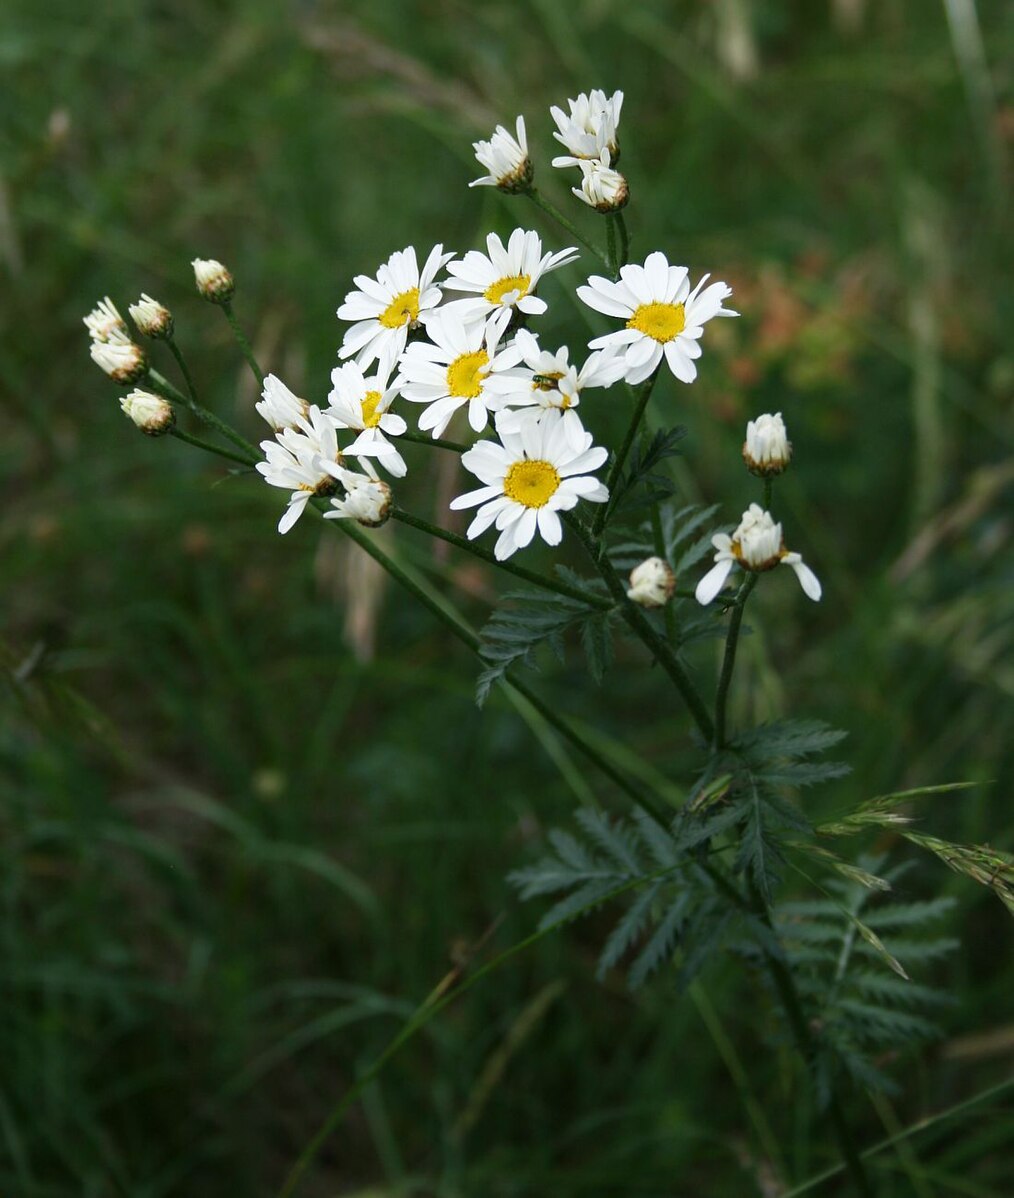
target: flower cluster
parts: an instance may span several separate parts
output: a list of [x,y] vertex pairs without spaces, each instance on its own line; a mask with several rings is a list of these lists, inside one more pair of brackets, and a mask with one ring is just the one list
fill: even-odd
[[[611,273],[589,275],[573,290],[584,305],[621,325],[590,340],[584,359],[573,360],[568,346],[544,345],[530,323],[547,314],[548,302],[538,291],[545,277],[579,261],[577,247],[546,248],[537,231],[517,226],[505,241],[495,232],[461,256],[437,243],[423,257],[412,244],[392,253],[373,273],[356,275],[336,314],[346,325],[326,402],[301,399],[273,374],[266,375],[256,410],[273,432],[256,467],[267,483],[290,494],[278,531],[288,532],[313,498],[331,500],[327,515],[377,527],[394,511],[391,489],[377,471],[399,480],[409,471],[397,439],[424,435],[462,451],[461,463],[482,485],[451,500],[451,510],[477,508],[466,533],[470,540],[496,528],[495,557],[503,561],[537,536],[553,547],[563,539],[562,517],[584,500],[600,505],[609,501],[609,487],[595,476],[610,456],[583,426],[587,392],[650,383],[663,366],[684,385],[695,382],[705,327],[713,318],[738,315],[724,305],[732,289],[704,275],[692,284],[689,270],[655,249],[640,263],[626,261],[626,237],[619,211],[629,200],[627,181],[616,170],[623,93],[595,89],[550,110],[564,153],[553,159],[554,167],[579,169],[583,180],[573,193],[588,205],[615,218],[608,229],[621,231],[622,251],[597,252]],[[732,535],[715,536],[716,562],[695,591],[702,604],[715,598],[735,566],[757,573],[782,563],[792,566],[810,598],[820,598],[819,582],[798,556],[784,548],[780,524],[754,503]],[[472,181],[547,204],[535,192],[525,119],[517,117],[514,136],[503,125],[473,147],[486,174]],[[148,373],[146,358],[108,297],[85,318],[96,362],[118,382],[133,383]],[[748,424],[742,456],[751,471],[767,480],[787,467],[792,452],[781,415],[762,415]],[[668,562],[654,556],[632,573],[628,598],[645,607],[663,607],[674,594],[675,580]],[[123,411],[144,431],[155,435],[172,428],[173,411],[163,398],[136,390],[122,400]],[[197,292],[232,315],[233,274],[217,259],[193,260]],[[144,294],[129,310],[138,329],[151,338],[172,339],[173,315],[157,301]],[[470,447],[439,441],[455,421],[458,436],[494,432]],[[413,435],[399,405],[419,405],[418,433]],[[632,429],[609,476],[617,479],[632,441]],[[594,530],[599,532],[609,509],[601,509]]]

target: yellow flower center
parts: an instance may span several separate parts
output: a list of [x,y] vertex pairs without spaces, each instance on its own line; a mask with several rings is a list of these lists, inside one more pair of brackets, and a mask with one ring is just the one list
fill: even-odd
[[362,415],[364,427],[369,428],[378,427],[383,413],[377,411],[378,404],[382,401],[382,393],[376,390],[371,390],[367,391],[362,401]]
[[395,328],[417,321],[419,314],[419,302],[420,294],[418,288],[412,288],[397,295],[379,317],[379,321],[385,328]]
[[559,473],[552,464],[544,460],[526,460],[513,463],[506,474],[504,482],[504,493],[508,498],[529,508],[540,508],[545,505],[558,489],[561,481]]
[[479,350],[474,352],[463,354],[451,362],[447,369],[447,382],[449,394],[456,397],[469,399],[478,397],[482,390],[482,380],[481,371],[489,364],[489,357],[485,350]]
[[520,275],[501,278],[487,288],[484,292],[484,297],[490,304],[499,304],[507,293],[515,291],[519,293],[515,299],[519,299],[527,295],[531,280],[529,275]]
[[685,327],[685,312],[683,304],[674,304],[654,302],[639,306],[627,323],[627,327],[635,329],[660,343],[667,343],[677,336]]

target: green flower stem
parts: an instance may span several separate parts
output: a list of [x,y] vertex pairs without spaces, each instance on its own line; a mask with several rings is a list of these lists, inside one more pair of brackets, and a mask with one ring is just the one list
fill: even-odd
[[216,446],[199,438],[185,432],[176,426],[168,430],[169,434],[179,440],[216,455],[249,467],[255,463],[248,456],[235,453],[231,450]]
[[493,553],[454,533],[396,507],[391,511],[391,517],[411,527],[416,528],[468,552],[472,555],[539,587],[603,610],[611,610],[614,604],[606,598],[589,593],[560,581],[549,578],[536,572],[510,562],[498,560]]
[[[812,1032],[790,969],[784,959],[764,948],[765,963],[789,1022],[798,1051],[808,1066],[814,1057],[815,1049]],[[845,1166],[852,1178],[856,1194],[862,1198],[873,1198],[873,1190],[856,1146],[848,1123],[836,1093],[832,1090],[829,1097],[828,1108],[831,1124],[840,1148]],[[754,884],[750,884],[754,911],[773,936],[777,937],[772,920],[769,906]]]
[[773,479],[770,475],[763,478],[763,506],[765,510],[770,511],[772,497],[773,483]]
[[259,386],[263,389],[264,381],[264,375],[256,360],[251,344],[239,325],[232,308],[231,302],[227,301],[220,305],[230,325],[238,345],[257,381]]
[[596,540],[600,537],[608,516],[613,494],[634,441],[659,372],[656,370],[643,384],[637,396],[637,402],[624,440],[609,472],[606,483],[611,498],[599,508],[592,526],[592,533]]
[[715,703],[714,746],[719,751],[725,747],[727,697],[732,677],[745,604],[758,580],[759,575],[751,572],[739,588],[733,605]]
[[[653,503],[651,507],[651,521],[653,536],[653,541],[656,555],[669,564],[661,518],[659,503]],[[678,632],[674,608],[671,601],[665,604],[664,613],[667,638],[671,644],[678,644]]]
[[615,221],[616,228],[619,234],[619,244],[620,246],[618,264],[618,268],[627,264],[629,257],[629,235],[626,226],[625,219],[621,210],[617,210],[612,215],[611,220]]
[[261,459],[256,448],[216,415],[193,400],[189,399],[158,372],[149,368],[145,378],[149,385],[161,395],[175,404],[189,408],[200,421],[213,428],[248,456],[248,465]]
[[177,363],[184,378],[190,398],[190,405],[192,412],[197,413],[198,398],[196,388],[182,353],[172,336],[167,339],[167,344]]
[[572,237],[583,245],[599,259],[607,270],[612,270],[611,259],[584,236],[577,227],[533,186],[524,192],[537,206],[569,232]]
[[433,446],[461,454],[467,451],[468,446],[447,439],[435,438],[423,433],[406,430],[399,439],[415,443]]
[[616,232],[613,220],[611,216],[606,216],[607,253],[610,264],[609,268],[612,274],[614,279],[618,278],[619,270],[619,264],[617,256]]
[[645,644],[676,686],[687,705],[704,739],[710,743],[714,733],[711,718],[700,695],[669,642],[657,632],[641,608],[628,598],[624,584],[607,556],[599,551],[598,544],[578,520],[572,517],[565,517],[568,526],[576,532],[589,556],[596,566],[619,607],[624,620]]

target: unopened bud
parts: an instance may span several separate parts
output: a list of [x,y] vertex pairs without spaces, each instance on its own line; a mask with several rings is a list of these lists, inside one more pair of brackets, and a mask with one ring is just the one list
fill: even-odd
[[129,331],[124,320],[109,297],[105,297],[96,306],[83,320],[93,341],[102,342],[117,338],[125,338],[129,337]]
[[630,588],[627,592],[628,598],[643,607],[652,608],[663,607],[672,597],[676,584],[675,574],[667,562],[659,556],[653,556],[640,563],[630,574]]
[[163,304],[143,293],[141,299],[136,303],[129,306],[129,314],[142,335],[155,339],[169,339],[173,336],[174,322],[172,314]]
[[780,413],[762,415],[748,422],[742,453],[744,462],[753,474],[763,477],[770,477],[781,473],[788,467],[791,457],[792,447],[787,438],[787,431]]
[[330,501],[334,511],[325,514],[325,518],[350,518],[367,527],[379,527],[388,520],[393,503],[393,494],[389,485],[384,481],[341,469],[340,478],[347,493],[343,499],[334,498]]
[[125,336],[121,335],[107,341],[93,341],[90,347],[91,356],[98,366],[115,382],[125,384],[136,382],[147,373],[147,363],[143,350]]
[[229,270],[222,264],[215,260],[194,259],[193,264],[197,289],[201,296],[207,300],[219,304],[224,304],[230,302],[235,290],[234,280]]
[[616,212],[625,207],[629,200],[629,188],[625,177],[610,166],[610,151],[605,149],[600,160],[582,160],[578,163],[583,175],[581,187],[572,189],[574,195],[601,213],[609,213]]
[[168,432],[175,423],[175,414],[173,408],[164,398],[137,388],[120,400],[122,410],[142,433],[152,436],[160,436]]

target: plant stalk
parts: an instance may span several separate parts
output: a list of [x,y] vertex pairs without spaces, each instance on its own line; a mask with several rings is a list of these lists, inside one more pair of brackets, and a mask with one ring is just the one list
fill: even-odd
[[235,338],[240,349],[260,387],[263,388],[264,382],[264,375],[257,361],[250,343],[240,326],[233,311],[231,302],[225,302],[220,305],[230,325]]
[[612,271],[611,259],[601,249],[588,240],[572,222],[550,202],[533,186],[524,193],[541,209],[563,227],[569,234],[583,245],[600,260],[606,269]]
[[613,494],[634,441],[659,372],[656,370],[643,384],[637,396],[637,402],[623,442],[611,466],[606,483],[611,497],[600,507],[592,524],[592,533],[596,540],[600,537],[609,515],[613,499]]
[[725,748],[727,699],[733,673],[741,626],[746,601],[757,583],[759,575],[751,572],[740,587],[733,605],[726,641],[722,667],[716,694],[714,728],[714,746],[717,752]]

